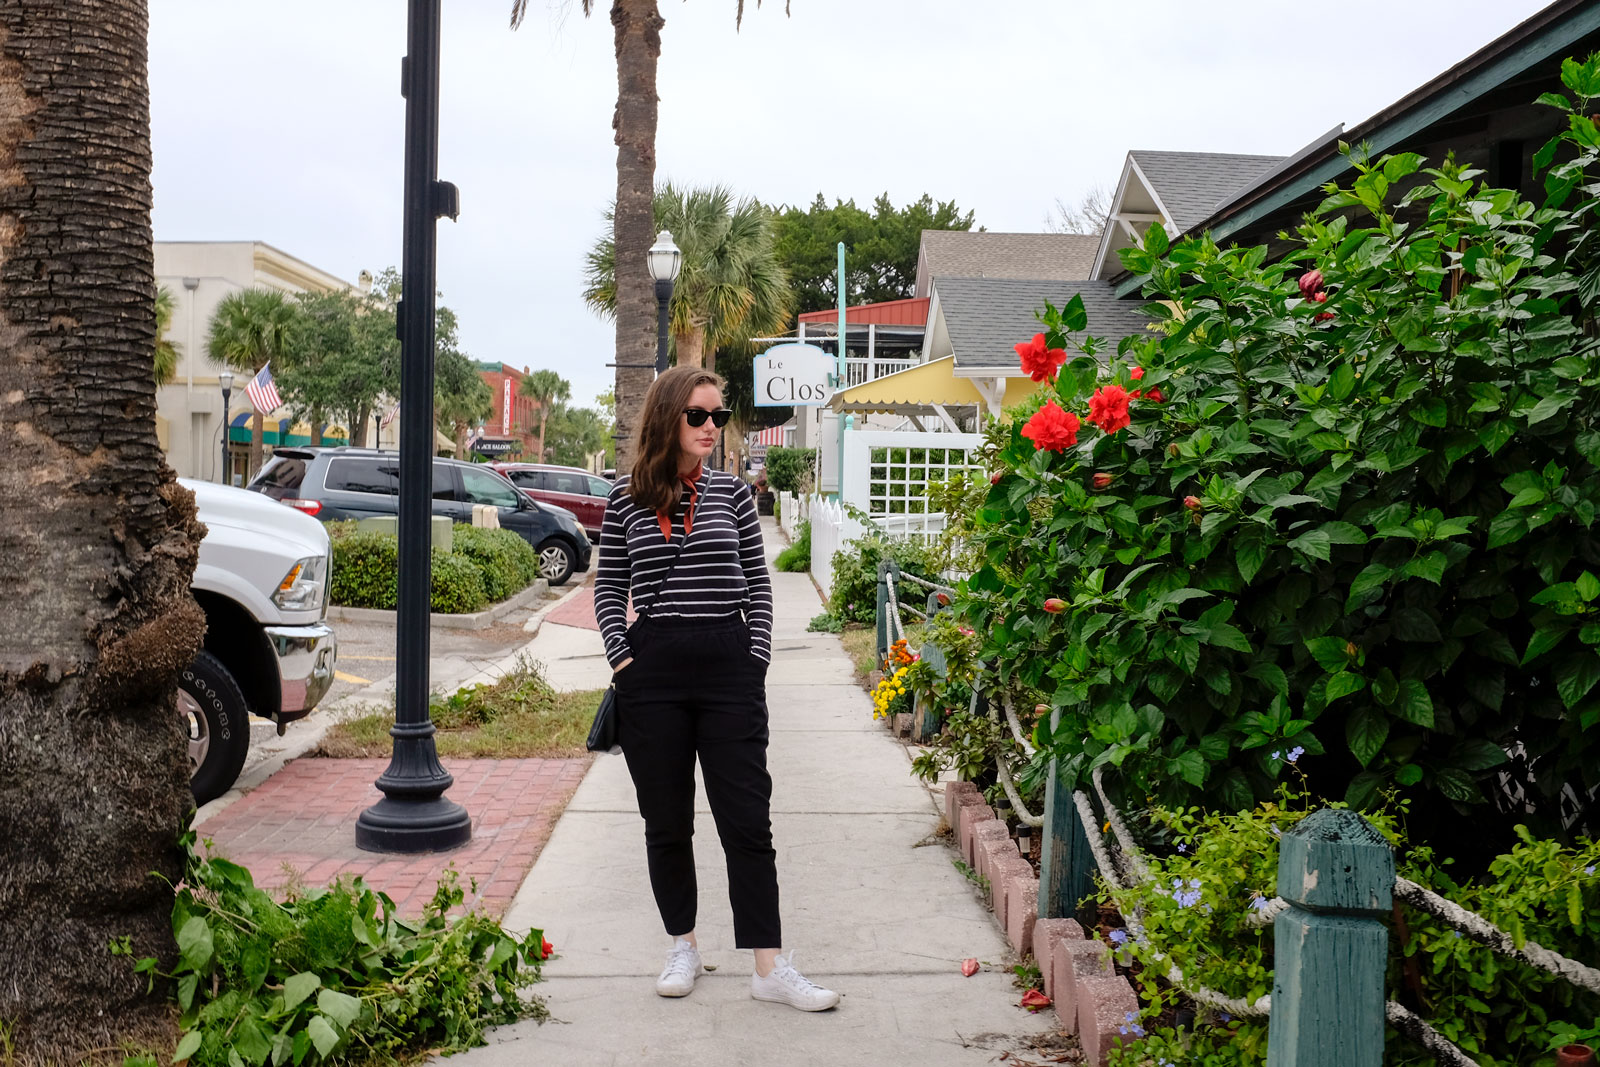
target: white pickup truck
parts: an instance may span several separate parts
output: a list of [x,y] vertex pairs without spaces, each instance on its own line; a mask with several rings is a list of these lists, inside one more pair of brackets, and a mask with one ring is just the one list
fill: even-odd
[[324,622],[330,565],[330,539],[321,523],[255,492],[180,478],[195,495],[200,519],[207,527],[191,589],[208,622],[203,650],[181,674],[178,709],[188,728],[192,791],[200,804],[230,789],[241,771],[249,745],[251,713],[277,722],[280,734],[287,723],[308,714],[333,684],[337,650],[336,635]]

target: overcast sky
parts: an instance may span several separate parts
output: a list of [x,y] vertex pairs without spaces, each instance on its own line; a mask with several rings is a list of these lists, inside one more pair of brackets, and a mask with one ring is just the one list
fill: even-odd
[[[807,204],[817,193],[865,204],[885,190],[898,205],[925,193],[975,212],[976,223],[995,231],[1038,231],[1057,197],[1073,202],[1095,184],[1112,185],[1129,148],[1289,154],[1339,121],[1351,126],[1433,77],[1544,6],[1539,0],[1343,0],[1337,4],[1239,0],[795,0],[787,18],[781,0],[748,1],[743,31],[735,34],[732,0],[665,0],[657,177],[687,184],[723,183],[767,202]],[[403,0],[276,0],[270,5],[205,0],[150,0],[156,239],[161,240],[262,240],[348,280],[400,261],[403,102],[398,86],[406,29]],[[611,122],[617,82],[606,2],[588,19],[576,0],[533,0],[522,30],[508,31],[509,0],[444,0],[440,177],[461,187],[461,220],[439,224],[439,289],[459,314],[463,346],[474,358],[556,370],[573,382],[574,401],[585,403],[611,383],[613,328],[582,305],[582,263],[616,187]]]

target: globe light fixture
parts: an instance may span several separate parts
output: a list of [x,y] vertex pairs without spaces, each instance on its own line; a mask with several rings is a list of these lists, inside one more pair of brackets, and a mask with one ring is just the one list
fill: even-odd
[[668,347],[668,310],[676,279],[681,271],[682,254],[669,231],[662,230],[647,255],[648,268],[654,281],[658,303],[658,346],[655,369],[658,376],[667,369]]

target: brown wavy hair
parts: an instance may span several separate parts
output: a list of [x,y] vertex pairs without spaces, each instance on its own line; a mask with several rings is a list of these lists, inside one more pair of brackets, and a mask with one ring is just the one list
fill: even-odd
[[627,491],[639,505],[658,512],[674,513],[681,500],[682,491],[678,474],[681,458],[679,428],[693,391],[703,385],[712,385],[720,391],[725,388],[723,380],[715,373],[694,366],[674,366],[658,376],[646,392],[635,442],[634,463]]

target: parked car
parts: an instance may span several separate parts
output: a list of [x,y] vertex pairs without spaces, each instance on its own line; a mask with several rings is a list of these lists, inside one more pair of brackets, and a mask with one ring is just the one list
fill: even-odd
[[[397,452],[340,446],[278,449],[247,487],[325,522],[398,514],[399,457]],[[592,543],[572,511],[529,499],[501,474],[483,465],[435,457],[432,468],[432,513],[470,524],[474,504],[498,507],[500,526],[517,532],[540,554],[540,575],[554,587],[566,583],[574,571],[587,572],[592,554]]]
[[578,468],[553,465],[509,462],[497,462],[488,465],[504,475],[523,492],[537,501],[565,508],[576,515],[592,539],[598,538],[607,501],[615,486],[613,482]]
[[201,804],[231,789],[243,766],[249,746],[251,713],[276,721],[279,729],[311,712],[333,683],[337,652],[336,634],[325,622],[330,554],[328,532],[318,523],[243,489],[183,479],[181,483],[195,494],[200,520],[207,526],[191,588],[208,621],[203,649],[181,675],[177,709],[188,730],[192,793]]

